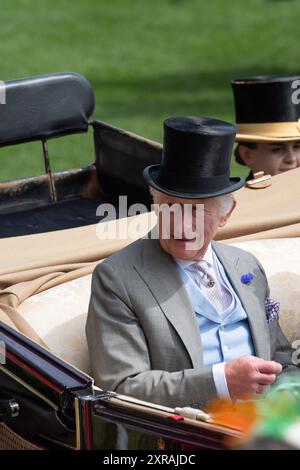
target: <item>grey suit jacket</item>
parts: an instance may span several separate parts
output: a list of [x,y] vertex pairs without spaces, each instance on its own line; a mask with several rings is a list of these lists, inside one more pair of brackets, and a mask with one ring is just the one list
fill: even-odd
[[[96,266],[92,278],[92,286],[86,330],[92,368],[96,384],[104,389],[169,406],[203,406],[216,395],[211,366],[204,368],[201,338],[195,314],[173,258],[162,250],[158,240],[140,239]],[[286,367],[290,366],[292,351],[281,331],[277,321],[267,324],[264,304],[269,291],[265,274],[261,266],[254,256],[239,249],[218,243],[213,243],[213,248],[224,268],[247,313],[256,355],[267,360],[272,358]],[[240,279],[242,275],[249,272],[254,273],[254,281],[249,285],[243,285]]]

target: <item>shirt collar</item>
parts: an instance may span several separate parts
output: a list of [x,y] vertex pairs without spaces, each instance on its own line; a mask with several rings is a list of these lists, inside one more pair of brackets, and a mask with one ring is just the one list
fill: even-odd
[[[212,247],[210,242],[207,249],[207,250],[204,256],[201,261],[205,261],[209,266],[209,267],[213,267],[213,252]],[[192,260],[184,260],[177,258],[174,257],[174,261],[183,269],[185,270],[186,268],[198,261]]]

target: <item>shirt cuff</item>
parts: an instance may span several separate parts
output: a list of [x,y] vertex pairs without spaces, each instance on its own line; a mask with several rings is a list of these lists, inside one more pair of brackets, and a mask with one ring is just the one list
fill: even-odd
[[223,363],[218,363],[213,365],[212,368],[213,376],[217,392],[220,398],[225,398],[231,400],[230,394],[228,389],[227,382],[225,374],[225,362],[221,362]]

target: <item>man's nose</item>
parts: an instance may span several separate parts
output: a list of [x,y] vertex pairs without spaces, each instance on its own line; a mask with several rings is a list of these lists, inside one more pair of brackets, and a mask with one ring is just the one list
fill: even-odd
[[188,237],[194,232],[193,229],[193,217],[189,215],[184,215],[182,218],[182,230],[183,236]]

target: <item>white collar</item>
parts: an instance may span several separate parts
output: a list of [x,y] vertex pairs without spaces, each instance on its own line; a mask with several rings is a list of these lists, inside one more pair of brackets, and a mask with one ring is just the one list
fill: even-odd
[[[204,256],[200,261],[204,261],[210,266],[208,267],[213,267],[213,252],[212,247],[210,242],[207,249],[207,250]],[[175,262],[183,269],[185,270],[186,268],[198,261],[192,260],[184,260],[177,258],[174,257]]]

